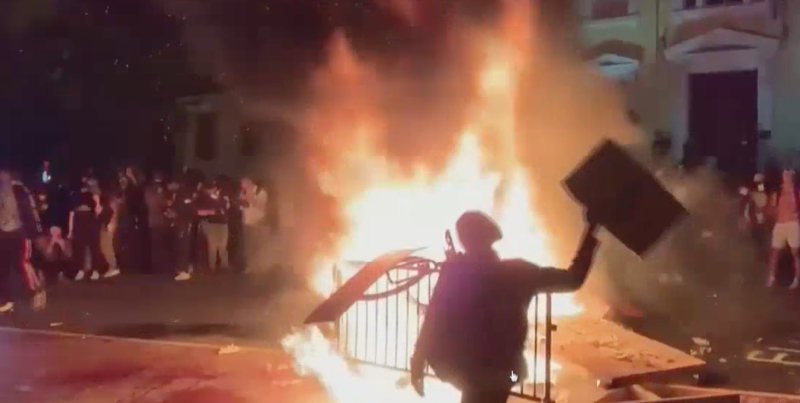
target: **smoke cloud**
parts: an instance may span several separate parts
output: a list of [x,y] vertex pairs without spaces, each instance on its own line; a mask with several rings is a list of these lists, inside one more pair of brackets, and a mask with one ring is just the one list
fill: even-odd
[[[186,16],[186,37],[199,71],[212,74],[252,110],[280,101],[284,119],[296,130],[282,157],[263,161],[263,170],[279,178],[281,197],[293,208],[290,247],[298,277],[305,278],[317,268],[311,258],[335,250],[340,235],[347,229],[341,215],[341,201],[351,199],[373,181],[371,166],[390,166],[394,175],[410,175],[422,169],[434,176],[443,168],[464,130],[475,131],[488,155],[487,165],[503,171],[509,149],[524,165],[532,185],[532,199],[545,224],[558,265],[567,265],[584,226],[581,207],[570,199],[561,182],[602,140],[610,138],[624,144],[639,145],[636,153],[646,165],[661,173],[664,184],[684,199],[692,215],[665,239],[644,262],[607,236],[589,289],[609,294],[621,294],[666,315],[687,315],[687,301],[698,302],[709,292],[712,282],[701,268],[729,267],[731,281],[738,281],[757,257],[750,245],[730,223],[735,207],[720,205],[717,194],[724,192],[718,178],[708,172],[688,177],[650,158],[642,144],[646,137],[628,122],[625,96],[619,87],[585,64],[571,41],[575,34],[562,9],[540,8],[538,2],[510,1],[495,3],[490,12],[483,6],[437,4],[437,12],[426,12],[424,3],[407,0],[378,1],[370,23],[371,29],[400,19],[406,42],[386,42],[381,48],[374,39],[386,33],[348,24],[355,8],[347,8],[346,2],[320,2],[320,7],[300,9],[293,3],[274,2],[270,9],[272,25],[262,25],[250,47],[243,50],[241,40],[253,36],[246,29],[232,28],[235,3],[164,0],[167,12]],[[510,84],[480,69],[494,62],[512,64],[517,77]],[[660,296],[665,280],[683,278],[681,291]],[[500,124],[482,124],[482,112],[509,117]],[[727,293],[731,301],[741,300],[744,290],[734,287]],[[733,324],[738,305],[729,303],[725,309]],[[301,35],[289,28],[299,24],[310,27]],[[500,110],[483,110],[482,98]],[[511,131],[512,139],[497,134]],[[382,161],[363,159],[364,154]]]

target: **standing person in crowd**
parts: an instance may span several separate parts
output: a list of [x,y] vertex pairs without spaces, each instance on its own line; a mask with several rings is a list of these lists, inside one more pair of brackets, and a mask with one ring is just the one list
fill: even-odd
[[100,249],[103,256],[108,265],[108,269],[104,275],[105,278],[112,278],[122,273],[119,268],[115,244],[115,240],[119,223],[119,213],[118,213],[120,197],[108,191],[102,201],[102,211],[99,217],[100,223]]
[[105,262],[100,249],[100,215],[103,209],[100,199],[99,188],[95,179],[87,174],[82,177],[80,190],[75,197],[69,219],[69,226],[68,237],[73,243],[73,251],[78,272],[74,281],[81,281],[89,274],[91,280],[98,280],[100,276],[100,271]]
[[196,207],[195,203],[197,196],[197,192],[188,183],[185,177],[183,182],[178,184],[173,200],[170,216],[173,218],[171,223],[174,233],[174,240],[175,264],[177,273],[175,277],[175,281],[185,281],[191,279],[195,261],[193,253],[193,238],[195,233],[193,227],[196,216]]
[[230,206],[229,198],[221,194],[221,190],[215,180],[204,185],[204,190],[198,198],[198,215],[201,219],[200,227],[201,231],[206,237],[208,252],[208,261],[209,269],[213,271],[219,256],[221,266],[217,269],[227,269],[230,267],[227,247],[229,234],[227,220],[227,211]]
[[166,216],[167,200],[166,188],[164,186],[163,179],[160,174],[155,174],[152,183],[147,186],[144,194],[147,211],[147,224],[149,228],[149,240],[151,269],[157,273],[166,273],[169,262],[169,229]]
[[768,266],[767,286],[771,287],[775,285],[780,258],[780,253],[785,246],[789,246],[792,256],[795,277],[791,284],[790,289],[800,288],[800,256],[799,252],[800,246],[800,222],[798,222],[798,192],[794,180],[794,171],[785,170],[782,174],[782,180],[780,188],[772,197],[770,201],[770,206],[775,219],[772,235],[771,249]]
[[767,211],[769,200],[765,185],[764,175],[759,173],[754,176],[752,188],[744,187],[741,190],[743,209],[743,222],[745,227],[750,229],[752,235],[760,250],[766,250],[767,232],[768,228],[767,219],[768,216]]
[[31,263],[32,240],[42,240],[42,229],[35,202],[29,191],[19,182],[13,180],[10,170],[5,167],[0,167],[0,313],[8,312],[13,309],[17,293],[11,282],[17,275],[23,279],[25,292],[34,296],[35,308],[39,307],[36,301],[43,301],[37,297],[45,295],[41,289],[42,281]]
[[71,245],[68,240],[63,237],[63,233],[61,228],[57,226],[52,226],[49,230],[49,236],[47,237],[43,253],[42,269],[45,274],[46,283],[50,283],[57,279],[65,279],[72,274],[70,268],[73,256]]
[[241,179],[240,186],[239,204],[242,211],[242,218],[244,226],[243,237],[243,246],[245,270],[256,271],[263,271],[263,268],[257,266],[265,263],[264,259],[259,259],[265,247],[270,234],[267,217],[268,199],[267,191],[250,178],[245,177]]
[[48,193],[46,184],[39,184],[34,188],[35,199],[37,207],[37,212],[41,220],[46,224],[51,224],[51,219],[50,206]]

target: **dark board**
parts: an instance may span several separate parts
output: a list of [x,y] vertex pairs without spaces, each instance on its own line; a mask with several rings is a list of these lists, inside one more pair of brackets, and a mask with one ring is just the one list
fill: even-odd
[[679,221],[686,213],[685,209],[660,183],[651,173],[629,155],[623,148],[611,141],[605,141],[593,151],[583,163],[565,179],[564,183],[571,195],[598,219],[599,223],[630,249],[640,256],[644,255],[661,237],[668,229]]

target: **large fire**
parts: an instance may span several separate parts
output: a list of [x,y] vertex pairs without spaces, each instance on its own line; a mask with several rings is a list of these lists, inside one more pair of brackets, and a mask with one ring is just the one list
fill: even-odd
[[[340,201],[348,230],[340,240],[338,252],[332,256],[321,256],[314,285],[319,294],[328,296],[334,289],[331,271],[334,263],[350,261],[368,261],[386,252],[400,249],[425,247],[424,256],[441,261],[443,257],[445,230],[451,229],[460,214],[468,210],[481,210],[493,216],[504,230],[504,238],[496,246],[502,257],[521,257],[542,265],[554,264],[545,229],[532,202],[533,184],[515,153],[515,116],[518,82],[527,55],[513,38],[501,34],[483,43],[486,57],[479,75],[479,94],[473,102],[471,114],[474,118],[465,126],[459,142],[442,172],[435,174],[421,168],[411,176],[392,165],[375,144],[380,120],[370,107],[369,97],[362,93],[369,76],[359,71],[359,64],[342,39],[334,47],[328,72],[346,93],[338,101],[315,110],[315,119],[339,141],[326,166],[318,172],[321,188]],[[409,386],[399,386],[397,380],[404,375],[370,366],[352,367],[341,352],[315,328],[286,337],[282,345],[295,357],[298,370],[315,375],[327,389],[333,401],[344,403],[387,401],[407,402],[419,399]],[[417,335],[409,329],[374,335],[388,346],[408,345],[394,361],[408,362]],[[429,379],[426,385],[427,398],[442,401],[458,401],[458,392],[449,386]],[[555,316],[574,315],[583,311],[570,295],[555,295],[552,312]],[[363,321],[397,322],[390,308],[364,317]],[[540,383],[543,379],[542,360],[538,360],[534,371]],[[404,320],[416,316],[416,312],[403,312]],[[403,333],[403,340],[396,340],[391,334]],[[355,272],[342,272],[345,280]]]

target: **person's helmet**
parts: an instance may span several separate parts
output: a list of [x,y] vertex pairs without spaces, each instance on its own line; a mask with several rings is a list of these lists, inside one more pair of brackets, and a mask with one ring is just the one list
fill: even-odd
[[466,251],[478,250],[490,247],[502,238],[502,233],[500,228],[494,220],[485,213],[477,211],[468,211],[461,215],[456,223],[456,231],[458,239]]

